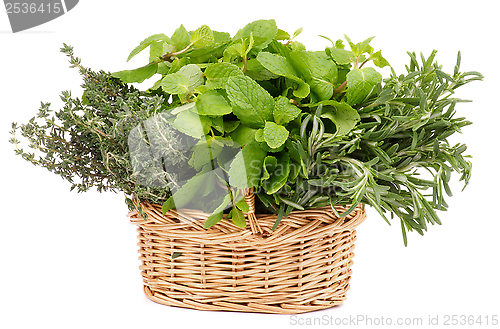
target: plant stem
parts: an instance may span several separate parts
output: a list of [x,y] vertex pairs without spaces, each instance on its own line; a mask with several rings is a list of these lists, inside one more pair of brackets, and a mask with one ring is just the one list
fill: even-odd
[[338,87],[334,90],[333,95],[334,96],[341,92],[346,86],[347,84],[347,80],[345,81]]

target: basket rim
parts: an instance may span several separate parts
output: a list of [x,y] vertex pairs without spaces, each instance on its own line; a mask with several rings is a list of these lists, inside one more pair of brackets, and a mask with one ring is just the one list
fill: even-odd
[[[288,216],[284,217],[276,229],[272,229],[278,214],[254,214],[263,232],[257,234],[249,224],[244,228],[237,227],[225,214],[220,222],[208,229],[203,228],[203,222],[211,215],[197,210],[187,209],[171,210],[163,215],[160,206],[144,201],[137,204],[136,209],[128,213],[131,222],[145,229],[154,231],[173,238],[180,238],[206,241],[208,243],[223,243],[247,240],[257,244],[265,243],[269,246],[273,241],[277,244],[284,239],[288,239],[307,234],[323,234],[327,235],[343,231],[352,231],[366,219],[366,212],[363,205],[358,205],[349,215],[339,218],[335,214],[330,206],[301,210],[294,210]],[[335,206],[340,213],[349,206]],[[142,212],[148,216],[145,220],[138,209],[139,206]]]

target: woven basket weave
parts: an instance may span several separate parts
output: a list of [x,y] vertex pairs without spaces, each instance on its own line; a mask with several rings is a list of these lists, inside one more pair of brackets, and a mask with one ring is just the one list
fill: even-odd
[[[166,305],[205,310],[292,314],[307,312],[331,307],[342,303],[349,288],[353,252],[356,235],[355,227],[366,218],[365,212],[359,207],[346,217],[338,219],[329,207],[293,212],[281,221],[276,231],[271,231],[277,215],[254,215],[254,195],[250,190],[245,200],[251,205],[247,218],[247,228],[236,227],[230,220],[224,219],[208,230],[203,229],[203,222],[210,215],[198,211],[182,209],[182,214],[172,210],[162,215],[161,206],[144,202],[139,205],[147,216],[143,218],[137,209],[129,214],[132,222],[138,226],[141,267],[145,293],[151,300]],[[345,208],[339,207],[339,212]]]

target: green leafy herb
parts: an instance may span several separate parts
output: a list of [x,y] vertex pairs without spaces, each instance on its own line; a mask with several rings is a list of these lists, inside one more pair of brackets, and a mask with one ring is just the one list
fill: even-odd
[[[250,207],[243,198],[246,189],[255,187],[257,212],[275,213],[277,217],[273,230],[291,211],[340,205],[348,207],[342,214],[331,208],[335,215],[345,217],[361,203],[370,205],[390,224],[390,217],[398,216],[406,245],[408,231],[425,232],[429,225],[440,224],[438,211],[447,210],[446,196],[451,196],[450,180],[453,172],[457,172],[466,187],[471,177],[471,164],[465,143],[451,144],[448,138],[471,123],[464,118],[454,116],[461,99],[453,97],[457,88],[483,78],[479,72],[460,72],[462,57],[459,52],[453,73],[446,73],[435,60],[437,52],[433,51],[427,58],[410,51],[405,74],[399,74],[391,67],[392,74],[384,79],[378,69],[390,65],[379,50],[372,48],[373,36],[357,43],[345,36],[345,42],[321,36],[332,43],[325,50],[312,51],[296,40],[303,28],[291,33],[278,29],[274,20],[259,20],[248,24],[231,37],[230,33],[213,31],[206,24],[190,32],[182,24],[171,37],[157,33],[145,39],[129,54],[127,61],[149,47],[149,62],[136,69],[112,73],[96,72],[83,67],[66,44],[62,50],[82,75],[84,92],[80,98],[63,91],[64,108],[51,114],[48,104],[42,104],[37,117],[22,125],[13,124],[11,140],[20,156],[61,176],[82,192],[95,187],[99,191],[123,191],[130,208],[142,201],[163,204],[162,212],[184,207],[193,207],[208,213],[203,227],[209,228],[225,218],[231,218],[234,225],[244,228]],[[141,91],[128,84],[149,81],[154,76],[149,89]],[[18,138],[20,133],[37,153],[24,151]]]

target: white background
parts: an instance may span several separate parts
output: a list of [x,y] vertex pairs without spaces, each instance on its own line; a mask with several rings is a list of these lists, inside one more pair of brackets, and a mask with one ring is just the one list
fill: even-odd
[[[473,176],[469,187],[463,193],[455,175],[453,186],[456,195],[449,199],[450,211],[439,214],[444,225],[431,227],[423,238],[416,233],[409,234],[409,246],[404,248],[398,220],[389,227],[373,209],[368,209],[368,219],[359,228],[350,290],[344,305],[327,310],[301,315],[298,319],[329,317],[336,319],[365,316],[375,319],[422,318],[425,328],[430,316],[437,317],[442,325],[446,315],[500,316],[499,261],[500,234],[498,153],[499,135],[498,32],[500,28],[495,1],[284,1],[277,4],[271,1],[138,1],[134,2],[85,0],[63,17],[24,32],[12,34],[5,12],[0,12],[0,144],[2,184],[0,238],[0,328],[245,328],[298,327],[290,316],[205,312],[163,306],[149,301],[142,292],[135,227],[128,222],[123,195],[69,192],[69,184],[42,168],[35,167],[14,154],[13,147],[8,141],[11,122],[25,123],[35,114],[41,101],[52,102],[52,110],[62,106],[59,97],[61,90],[71,90],[74,96],[81,96],[81,80],[76,69],[70,69],[65,56],[58,51],[64,42],[72,45],[85,66],[98,70],[114,71],[142,66],[147,60],[146,52],[126,63],[129,52],[145,37],[157,33],[171,35],[182,22],[189,31],[207,23],[213,30],[234,33],[252,20],[274,18],[280,28],[291,33],[301,26],[305,29],[298,39],[310,50],[321,50],[330,43],[316,35],[323,34],[335,40],[346,34],[356,42],[375,35],[372,44],[376,50],[380,49],[397,72],[404,73],[408,50],[429,54],[432,49],[439,49],[437,59],[448,72],[452,71],[458,50],[462,51],[462,69],[479,71],[485,75],[485,80],[462,88],[457,96],[473,99],[473,103],[458,104],[458,115],[475,122],[452,140],[467,143],[469,153],[473,155]],[[365,327],[361,321],[355,328]]]

